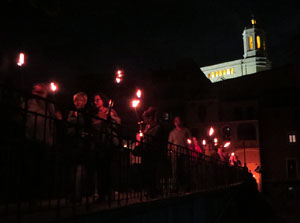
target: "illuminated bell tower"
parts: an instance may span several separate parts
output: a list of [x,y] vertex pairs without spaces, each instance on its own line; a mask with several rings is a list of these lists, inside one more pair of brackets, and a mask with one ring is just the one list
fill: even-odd
[[267,58],[266,46],[265,37],[265,33],[263,29],[257,28],[256,21],[253,16],[251,20],[251,24],[249,27],[245,27],[243,34],[244,56],[243,54],[244,59],[251,57],[263,57]]
[[243,59],[236,60],[207,66],[200,68],[201,70],[212,83],[220,81],[224,81],[230,79],[242,77],[242,76],[254,74],[259,72],[271,69],[271,61],[269,61],[267,57],[266,44],[265,31],[256,26],[256,20],[252,17],[251,25],[245,28],[243,32],[243,42],[244,50]]

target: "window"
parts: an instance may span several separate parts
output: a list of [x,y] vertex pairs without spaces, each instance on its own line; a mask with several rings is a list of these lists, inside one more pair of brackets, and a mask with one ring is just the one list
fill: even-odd
[[287,173],[287,177],[290,178],[297,178],[297,159],[295,158],[290,158],[286,160]]
[[214,78],[214,72],[212,72],[211,75],[212,78]]
[[230,72],[230,69],[227,69],[227,73],[229,76]]
[[231,68],[230,73],[233,74],[234,72],[234,68]]
[[257,49],[260,49],[261,47],[260,36],[256,36]]
[[288,137],[289,143],[293,144],[296,143],[296,135],[294,134],[289,134]]
[[226,75],[226,70],[223,70],[223,76]]
[[251,35],[249,38],[249,49],[252,50],[253,50],[253,39]]
[[209,72],[208,76],[209,80],[211,78],[211,74]]

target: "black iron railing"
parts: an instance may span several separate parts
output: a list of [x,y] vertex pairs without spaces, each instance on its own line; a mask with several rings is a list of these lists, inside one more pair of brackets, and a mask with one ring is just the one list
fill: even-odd
[[[77,121],[58,120],[55,116],[54,102],[32,95],[27,95],[1,85],[0,91],[1,115],[1,129],[2,134],[0,154],[0,220],[4,219],[18,222],[25,221],[31,213],[45,217],[54,218],[95,211],[155,199],[162,199],[175,196],[227,187],[250,179],[246,170],[240,167],[233,167],[219,160],[177,145],[172,145],[166,141],[156,141],[146,134],[143,141],[136,141],[135,133],[124,127],[108,121],[97,118],[81,111],[76,111]],[[101,120],[101,125],[95,128],[90,123],[96,119]],[[84,117],[85,121],[81,122],[80,117]]]

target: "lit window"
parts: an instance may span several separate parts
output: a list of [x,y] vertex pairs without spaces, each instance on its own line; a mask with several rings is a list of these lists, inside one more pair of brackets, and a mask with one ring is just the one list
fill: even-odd
[[229,76],[230,72],[230,69],[227,69],[227,73]]
[[223,70],[223,76],[226,75],[226,70]]
[[214,78],[214,72],[212,72],[211,75],[212,78]]
[[290,134],[288,135],[289,139],[289,143],[296,143],[296,135],[294,134]]
[[253,50],[253,39],[251,35],[249,38],[249,46],[250,50]]
[[211,78],[211,74],[210,73],[206,76],[210,79]]
[[251,22],[252,25],[255,25],[256,24],[256,20],[254,19],[252,19]]
[[216,71],[215,76],[218,77],[218,71]]
[[258,49],[262,48],[261,47],[260,36],[256,36],[257,48]]
[[230,73],[233,74],[234,72],[234,68],[231,68]]

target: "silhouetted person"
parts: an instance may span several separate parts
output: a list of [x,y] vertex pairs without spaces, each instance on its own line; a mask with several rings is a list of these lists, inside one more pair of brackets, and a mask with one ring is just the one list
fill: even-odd
[[166,141],[164,137],[164,132],[159,119],[159,113],[158,109],[153,107],[149,107],[143,114],[143,119],[146,126],[143,132],[144,136],[140,145],[142,160],[142,172],[143,184],[150,198],[154,197],[162,193],[162,186],[159,181],[162,179],[164,171],[163,160],[165,156],[165,149]]
[[[189,160],[188,158],[189,154],[189,145],[187,140],[192,138],[191,137],[191,133],[188,128],[184,127],[181,118],[177,116],[177,117],[174,118],[174,125],[175,127],[169,134],[168,142],[170,143],[169,146],[169,151],[171,152],[172,172],[172,180],[173,184],[174,184],[181,187],[185,184],[187,180]],[[174,188],[172,189],[176,190],[179,188]]]
[[83,182],[86,177],[85,163],[86,163],[90,145],[89,142],[89,134],[90,120],[86,113],[85,107],[88,99],[86,93],[82,92],[77,92],[73,97],[73,101],[75,109],[70,111],[67,118],[67,138],[66,145],[67,149],[66,154],[66,159],[70,160],[71,176],[71,184],[70,186],[74,185],[74,190],[72,195],[72,199],[78,201],[81,197],[83,193]]

